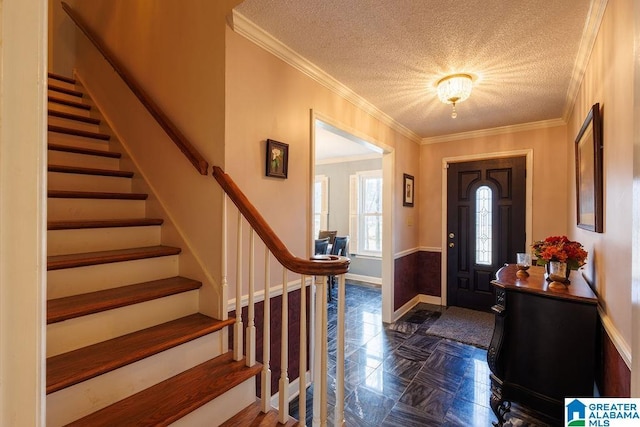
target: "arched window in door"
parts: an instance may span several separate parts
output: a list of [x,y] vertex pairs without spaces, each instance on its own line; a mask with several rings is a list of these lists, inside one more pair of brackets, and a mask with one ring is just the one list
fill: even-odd
[[493,196],[491,188],[485,185],[478,188],[475,195],[476,199],[476,264],[485,265],[492,265],[492,196]]

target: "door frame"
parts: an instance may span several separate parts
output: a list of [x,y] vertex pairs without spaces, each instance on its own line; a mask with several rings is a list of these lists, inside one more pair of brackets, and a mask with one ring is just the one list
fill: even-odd
[[450,163],[456,163],[514,157],[526,157],[526,176],[525,215],[525,247],[529,247],[531,243],[532,229],[532,216],[533,162],[533,149],[524,149],[522,150],[514,150],[501,152],[485,153],[452,157],[446,157],[442,159],[442,201],[441,224],[442,225],[441,236],[441,305],[447,306],[447,269],[448,265],[447,250],[447,206],[448,168]]
[[[395,158],[394,148],[374,139],[370,136],[324,114],[312,109],[310,113],[311,118],[310,129],[311,134],[309,186],[310,190],[308,212],[309,229],[313,230],[313,189],[315,177],[315,121],[319,120],[358,138],[381,149],[382,153],[383,195],[383,233],[381,268],[382,278],[381,292],[382,300],[382,321],[386,323],[393,322],[394,308],[393,279],[394,275],[393,236],[393,191],[395,187],[393,183]],[[313,236],[309,234],[308,248],[313,248]]]

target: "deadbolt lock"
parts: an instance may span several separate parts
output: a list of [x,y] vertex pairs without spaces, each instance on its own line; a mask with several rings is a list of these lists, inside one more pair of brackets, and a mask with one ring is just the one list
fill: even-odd
[[450,248],[452,248],[456,245],[452,242],[450,242],[449,245]]
[[448,237],[452,239],[455,237],[455,234],[451,232],[452,233],[449,233]]

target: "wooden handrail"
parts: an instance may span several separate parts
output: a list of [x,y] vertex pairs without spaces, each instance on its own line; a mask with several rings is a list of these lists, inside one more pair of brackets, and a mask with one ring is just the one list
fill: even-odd
[[306,275],[337,275],[346,273],[349,269],[350,260],[346,257],[326,256],[309,259],[299,258],[291,254],[287,248],[231,178],[219,166],[213,166],[213,176],[248,222],[280,263],[289,270],[296,273]]
[[121,63],[100,38],[89,26],[83,18],[69,6],[66,2],[62,2],[62,8],[100,52],[158,123],[198,171],[201,175],[207,175],[209,167],[208,163],[202,155],[188,140],[184,135],[171,121],[151,98],[142,88],[125,66]]

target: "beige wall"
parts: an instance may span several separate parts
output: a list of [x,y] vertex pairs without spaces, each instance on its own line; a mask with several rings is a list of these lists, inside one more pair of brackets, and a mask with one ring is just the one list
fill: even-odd
[[602,301],[603,310],[613,323],[614,330],[608,331],[615,344],[630,348],[632,340],[631,313],[631,251],[633,160],[633,36],[633,0],[628,0],[609,1],[567,129],[567,139],[572,142],[568,148],[568,155],[573,157],[573,142],[589,110],[594,103],[600,102],[603,120],[604,170],[604,233],[600,234],[583,230],[576,227],[574,174],[576,169],[572,163],[568,169],[570,214],[568,220],[568,227],[571,238],[582,242],[589,252],[588,273],[596,285]]
[[442,216],[442,175],[444,158],[479,155],[533,149],[533,168],[532,172],[533,186],[533,205],[526,208],[532,212],[532,237],[528,240],[538,240],[550,235],[566,233],[567,209],[567,188],[568,184],[566,171],[568,162],[567,151],[566,130],[564,126],[546,128],[425,145],[421,146],[420,163],[421,172],[418,190],[420,209],[419,233],[421,246],[432,248],[442,248],[442,226],[444,220]]
[[[402,187],[402,172],[418,176],[418,164],[419,146],[346,100],[228,28],[227,33],[227,88],[225,169],[256,206],[294,254],[301,257],[307,255],[310,209],[311,127],[311,110],[355,130],[361,136],[394,150],[395,158],[392,175],[394,192],[393,209],[394,253],[417,247],[416,227],[407,226],[408,219],[419,209],[403,208],[400,196]],[[285,180],[264,177],[265,141],[268,137],[289,144],[289,178]]]
[[46,1],[0,1],[0,63],[3,67],[0,82],[0,426],[44,426],[45,368],[46,227],[46,124],[45,113],[46,51]]

